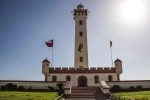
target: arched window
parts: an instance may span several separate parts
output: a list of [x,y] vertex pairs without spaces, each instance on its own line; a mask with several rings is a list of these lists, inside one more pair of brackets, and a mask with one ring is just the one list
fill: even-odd
[[80,62],[83,62],[83,57],[82,56],[79,58]]
[[95,83],[99,83],[99,78],[96,74],[96,76],[94,76],[94,81]]
[[57,79],[57,78],[54,74],[54,76],[52,76],[52,80],[54,83]]
[[83,44],[81,43],[80,42],[79,46],[82,50],[83,48]]
[[108,81],[112,81],[113,79],[112,75],[108,75]]
[[71,79],[72,78],[68,75],[67,77],[66,75],[66,81],[70,81]]
[[79,52],[83,52],[81,50],[83,49],[83,45],[84,44],[80,43],[78,49]]
[[79,32],[79,36],[82,37],[83,36],[83,32]]
[[82,25],[83,21],[81,20],[79,20],[79,25]]

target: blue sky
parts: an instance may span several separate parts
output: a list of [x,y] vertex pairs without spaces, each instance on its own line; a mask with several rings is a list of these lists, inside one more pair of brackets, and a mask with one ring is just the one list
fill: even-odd
[[120,17],[119,6],[124,0],[71,0],[0,0],[0,65],[0,79],[13,80],[44,80],[44,76],[41,72],[42,66],[42,62],[46,57],[51,61],[52,52],[52,48],[49,48],[43,43],[51,39],[54,39],[54,51],[53,66],[60,67],[73,67],[74,63],[74,45],[75,23],[71,11],[73,11],[80,2],[90,11],[87,21],[88,42],[89,64],[90,67],[110,67],[111,63],[109,41],[110,39],[113,43],[112,49],[113,53],[113,61],[117,58],[121,59],[123,63],[123,73],[121,76],[121,80],[146,80],[150,79],[150,73],[149,75],[150,67],[150,27],[150,0],[143,0],[146,13],[142,20],[134,23],[129,22],[124,20]]

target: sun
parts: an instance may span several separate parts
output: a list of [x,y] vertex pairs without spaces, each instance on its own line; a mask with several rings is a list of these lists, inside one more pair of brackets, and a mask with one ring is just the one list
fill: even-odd
[[122,0],[119,11],[120,15],[120,18],[126,22],[131,23],[136,23],[144,19],[146,13],[145,9],[146,11],[145,5],[144,7],[144,2],[141,0],[124,0],[123,2]]

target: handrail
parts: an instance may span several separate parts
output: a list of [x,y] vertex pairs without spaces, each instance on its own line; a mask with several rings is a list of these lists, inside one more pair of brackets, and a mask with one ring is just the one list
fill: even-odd
[[109,86],[107,85],[105,81],[101,81],[99,82],[100,84],[100,88],[104,95],[105,94],[109,94],[109,90],[110,90]]
[[63,95],[62,93],[62,95],[56,98],[55,100],[59,100]]
[[64,93],[66,99],[71,93],[72,83],[71,81],[70,81],[66,81],[66,82],[64,89]]

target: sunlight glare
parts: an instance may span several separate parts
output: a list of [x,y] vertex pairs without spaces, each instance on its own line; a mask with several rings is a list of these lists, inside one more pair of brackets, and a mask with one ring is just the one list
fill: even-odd
[[142,0],[124,0],[120,6],[120,12],[119,10],[122,20],[126,21],[124,22],[132,23],[136,23],[140,21],[141,20],[143,20],[146,12],[145,10],[146,8],[144,6],[144,2],[143,4]]

